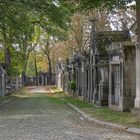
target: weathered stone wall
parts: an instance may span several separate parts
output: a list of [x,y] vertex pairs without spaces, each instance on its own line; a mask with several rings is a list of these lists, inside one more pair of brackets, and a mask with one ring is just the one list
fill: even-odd
[[134,101],[136,94],[136,55],[135,46],[133,45],[127,45],[125,46],[124,47],[124,66],[123,70],[124,68],[123,80],[124,78],[123,83],[124,81],[123,86],[123,94],[124,98],[123,103],[124,109],[130,110],[129,109],[133,107],[134,107]]
[[130,96],[135,97],[136,91],[136,67],[135,69],[136,63],[136,57],[135,46],[125,46],[124,51],[124,74],[123,79],[124,77],[124,96]]

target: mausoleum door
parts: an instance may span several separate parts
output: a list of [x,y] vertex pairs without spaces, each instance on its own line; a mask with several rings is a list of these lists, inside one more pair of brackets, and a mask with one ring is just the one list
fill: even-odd
[[114,92],[115,101],[115,105],[117,105],[118,107],[119,103],[120,89],[120,65],[113,65],[112,71],[113,73],[113,83],[115,84],[111,85],[115,87],[111,87],[115,90],[113,90]]

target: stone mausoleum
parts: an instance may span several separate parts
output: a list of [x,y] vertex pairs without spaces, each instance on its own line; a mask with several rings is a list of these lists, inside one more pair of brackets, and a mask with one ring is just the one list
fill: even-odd
[[136,68],[136,57],[135,44],[131,42],[115,42],[117,43],[112,43],[108,48],[109,56],[110,60],[109,65],[109,107],[116,110],[123,111],[127,111],[134,107],[134,102],[136,90],[136,72],[135,74]]

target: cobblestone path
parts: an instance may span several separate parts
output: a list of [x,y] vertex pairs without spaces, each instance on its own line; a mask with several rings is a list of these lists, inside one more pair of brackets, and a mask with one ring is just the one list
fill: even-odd
[[74,111],[62,101],[57,99],[53,97],[48,96],[45,92],[50,93],[49,88],[41,87],[37,88],[29,88],[28,94],[22,94],[17,95],[15,100],[5,105],[0,108],[0,140],[140,140],[140,136],[128,133],[124,131],[104,127],[93,122],[88,122],[84,120]]

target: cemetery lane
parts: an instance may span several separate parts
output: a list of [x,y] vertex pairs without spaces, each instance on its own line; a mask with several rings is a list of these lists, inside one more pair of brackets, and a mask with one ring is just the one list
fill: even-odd
[[67,105],[60,99],[55,97],[56,96],[51,96],[51,91],[49,87],[29,87],[27,93],[17,94],[15,99],[11,102],[6,104],[0,108],[0,140],[138,140],[140,139],[138,135],[131,134],[121,130],[109,128],[95,123],[93,122],[89,122],[85,120],[78,114]]

